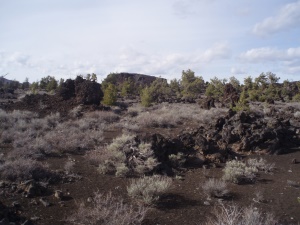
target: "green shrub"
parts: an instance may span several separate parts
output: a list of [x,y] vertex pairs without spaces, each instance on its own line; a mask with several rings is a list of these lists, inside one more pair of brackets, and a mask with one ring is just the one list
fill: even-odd
[[295,102],[300,102],[300,93],[299,93],[295,95],[292,100]]
[[102,103],[106,105],[115,105],[117,98],[117,90],[116,86],[110,83],[107,87],[104,92],[104,95]]
[[147,107],[149,107],[151,104],[153,100],[153,98],[152,98],[150,89],[148,87],[144,88],[141,92],[141,96],[140,94],[141,100],[141,102],[142,106]]

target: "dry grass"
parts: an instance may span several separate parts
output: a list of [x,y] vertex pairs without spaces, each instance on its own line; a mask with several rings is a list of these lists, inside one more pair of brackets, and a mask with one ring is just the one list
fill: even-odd
[[29,159],[19,158],[20,159],[12,160],[7,160],[1,163],[0,166],[0,178],[2,179],[14,181],[19,180],[27,180],[31,179],[38,180],[46,180],[50,178],[55,176],[55,174],[51,172],[50,171],[47,166],[47,165],[41,163],[34,160]]
[[99,172],[107,174],[114,174],[119,176],[142,175],[151,171],[158,165],[157,161],[154,157],[154,153],[152,149],[150,144],[146,143],[137,143],[134,135],[128,135],[124,134],[116,138],[110,144],[105,147],[100,147],[93,151],[90,156],[86,156],[91,159],[93,164],[98,163],[99,167]]
[[166,190],[170,187],[172,183],[172,179],[168,177],[161,176],[155,175],[156,176],[146,177],[146,176],[142,178],[132,180],[127,188],[128,194],[132,198],[140,200],[143,204],[150,205],[156,202],[162,194],[166,192]]
[[[126,121],[131,121],[130,124],[137,124],[141,127],[157,127],[166,128],[175,127],[185,122],[194,122],[198,123],[207,124],[218,117],[226,114],[229,109],[217,108],[212,108],[211,110],[207,110],[201,109],[198,105],[194,104],[182,104],[178,103],[170,104],[165,103],[145,109],[134,107],[128,109],[128,112],[134,112],[132,113],[128,113],[128,118],[126,118]],[[131,115],[134,114],[134,116]]]
[[215,197],[220,198],[225,197],[229,194],[229,190],[228,190],[226,182],[222,180],[211,178],[213,179],[210,179],[203,184],[202,188],[204,192],[205,193],[210,197]]
[[272,225],[277,224],[277,222],[272,214],[264,214],[258,209],[252,206],[247,207],[245,208],[241,208],[236,205],[227,205],[221,204],[219,207],[214,210],[213,215],[213,216],[208,218],[208,222],[205,223],[205,225]]
[[68,223],[76,225],[100,225],[137,225],[141,224],[144,218],[148,208],[141,206],[134,207],[133,205],[125,204],[122,199],[118,199],[112,196],[111,192],[105,196],[99,192],[95,193],[95,194],[90,205],[83,203],[79,204],[79,207],[77,211],[67,219]]
[[275,168],[275,164],[273,163],[267,163],[267,161],[265,159],[261,158],[259,159],[249,159],[247,160],[247,164],[248,166],[257,168],[260,171],[264,171],[266,173],[271,173],[273,172]]
[[113,116],[105,116],[106,119],[99,122],[99,114],[97,118],[83,118],[73,121],[62,121],[59,114],[52,114],[43,118],[37,118],[37,115],[33,115],[26,112],[15,111],[11,113],[7,113],[3,111],[0,111],[0,119],[3,126],[0,127],[0,142],[12,143],[14,149],[7,155],[10,158],[26,157],[37,158],[43,157],[48,155],[70,153],[80,153],[86,150],[91,149],[100,144],[103,138],[103,131],[106,121],[116,120],[111,118]]
[[256,167],[252,166],[248,166],[244,163],[240,161],[234,160],[227,162],[224,169],[223,168],[224,173],[223,178],[226,182],[227,181],[239,184],[239,183],[246,182],[254,182],[256,179],[256,174],[258,173],[258,169]]

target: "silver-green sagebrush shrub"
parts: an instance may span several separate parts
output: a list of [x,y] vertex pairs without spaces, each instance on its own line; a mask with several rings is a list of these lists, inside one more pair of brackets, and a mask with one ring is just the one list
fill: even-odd
[[122,136],[116,138],[105,148],[99,149],[103,152],[99,157],[99,172],[104,173],[110,174],[114,174],[118,176],[141,175],[148,173],[154,170],[158,166],[158,162],[154,157],[154,153],[149,143],[138,143],[134,135],[123,134]]
[[55,176],[55,174],[51,172],[49,168],[45,165],[37,161],[31,159],[25,158],[20,158],[13,160],[8,159],[2,162],[0,162],[0,179],[8,180],[13,181],[19,180],[19,181],[32,179],[37,180],[48,179]]
[[255,182],[257,173],[258,173],[258,169],[255,167],[246,165],[246,163],[240,161],[234,160],[227,162],[224,169],[223,170],[224,173],[223,178],[226,182],[227,181],[238,184],[244,182]]
[[213,179],[210,179],[203,184],[202,188],[204,192],[205,193],[210,197],[215,197],[220,198],[225,197],[229,194],[229,190],[228,190],[226,182],[223,180],[217,179],[211,178]]
[[146,214],[147,210],[144,206],[134,206],[129,204],[125,204],[122,199],[117,198],[113,197],[111,193],[104,195],[98,192],[96,192],[90,204],[83,203],[79,204],[77,211],[66,219],[69,224],[80,225],[138,225],[142,224],[142,222]]
[[268,213],[266,214],[261,211],[255,207],[251,206],[245,208],[241,208],[236,205],[232,204],[227,205],[221,204],[220,206],[213,211],[213,215],[207,219],[209,220],[204,224],[207,225],[272,225],[277,224],[277,222],[275,218],[272,214]]
[[168,177],[155,175],[153,176],[145,176],[142,178],[134,179],[132,180],[127,188],[128,195],[133,198],[137,199],[146,205],[150,205],[154,203],[159,200],[160,196],[167,191],[167,189],[171,186],[172,182],[172,179]]
[[266,173],[271,173],[273,172],[275,168],[275,164],[273,163],[266,163],[268,162],[264,159],[263,158],[257,159],[253,158],[255,159],[249,159],[247,160],[247,164],[248,166],[257,168],[260,171],[262,171]]

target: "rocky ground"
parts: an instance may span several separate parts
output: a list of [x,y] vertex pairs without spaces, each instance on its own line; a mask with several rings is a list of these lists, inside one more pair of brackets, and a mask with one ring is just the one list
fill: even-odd
[[[300,182],[299,178],[300,170],[300,117],[297,113],[300,109],[298,104],[278,103],[267,105],[252,103],[251,112],[243,112],[235,113],[227,109],[220,108],[207,110],[203,110],[196,104],[166,104],[139,111],[136,101],[119,104],[123,107],[108,108],[91,104],[94,98],[77,94],[74,88],[74,93],[70,96],[63,92],[58,95],[33,95],[24,97],[21,101],[10,102],[2,104],[1,108],[9,112],[15,109],[37,112],[41,118],[51,113],[60,112],[63,121],[74,119],[69,112],[81,104],[77,120],[89,112],[111,112],[117,115],[118,119],[109,121],[106,125],[110,128],[103,129],[103,139],[100,144],[105,146],[128,129],[135,134],[137,140],[144,141],[151,143],[155,156],[160,163],[155,172],[172,177],[173,182],[169,190],[161,196],[158,202],[150,207],[142,224],[188,224],[204,224],[207,218],[220,203],[228,204],[233,203],[242,207],[252,205],[265,213],[272,212],[282,224],[300,224],[300,204],[297,198],[300,197]],[[13,181],[1,179],[0,184],[0,224],[34,224],[53,225],[66,224],[66,219],[75,212],[81,202],[88,203],[95,192],[107,193],[112,192],[113,196],[124,199],[124,203],[131,203],[126,190],[131,178],[119,177],[99,173],[98,168],[87,160],[86,150],[79,153],[69,152],[62,154],[49,155],[37,160],[48,165],[51,171],[55,171],[57,178],[34,180],[19,180]],[[228,198],[209,198],[203,191],[202,186],[209,178],[221,178],[226,161],[233,159],[245,160],[249,158],[263,158],[270,164],[274,163],[275,169],[270,173],[260,173],[255,182],[238,184],[229,183],[230,194]],[[176,110],[173,114],[180,114],[180,108],[184,108],[185,113],[188,114],[187,109],[193,108],[193,116],[198,112],[199,116],[192,119],[184,117],[183,113],[181,119],[177,121],[172,117],[163,120],[144,122],[150,118],[142,116],[150,114],[154,118],[162,116],[162,112]],[[11,143],[0,143],[1,163],[3,163],[15,146]],[[169,155],[181,153],[185,156],[184,166],[179,167],[171,162]],[[128,114],[137,111],[138,116]],[[77,88],[78,92],[86,87]]]

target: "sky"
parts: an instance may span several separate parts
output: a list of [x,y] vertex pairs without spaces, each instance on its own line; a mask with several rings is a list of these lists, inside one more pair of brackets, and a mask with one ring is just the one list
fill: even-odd
[[23,82],[27,76],[32,83],[48,75],[63,79],[74,78],[79,74],[96,73],[100,82],[111,72],[129,72],[160,76],[169,80],[175,78],[180,79],[182,70],[192,69],[197,76],[202,76],[206,82],[215,76],[221,79],[233,76],[242,81],[249,76],[256,77],[263,72],[273,72],[283,80],[295,81],[300,80],[300,0],[143,0],[6,0],[0,0],[0,76],[7,74],[6,78]]

